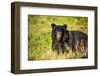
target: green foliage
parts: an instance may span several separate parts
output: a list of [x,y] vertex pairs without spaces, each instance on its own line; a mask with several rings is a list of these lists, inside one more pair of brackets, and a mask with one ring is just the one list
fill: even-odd
[[[52,52],[51,47],[52,43],[51,34],[51,29],[52,31],[51,24],[53,23],[61,25],[66,24],[68,25],[68,30],[77,30],[87,33],[87,30],[88,18],[84,17],[71,17],[55,16],[43,16],[29,15],[28,18],[28,60],[39,60],[44,59],[42,60],[51,59],[60,59],[75,58],[81,58],[83,54],[84,53],[79,53],[79,55],[77,55],[74,53],[64,53],[62,56],[62,54],[58,56],[56,53]],[[85,54],[86,56],[86,53]]]

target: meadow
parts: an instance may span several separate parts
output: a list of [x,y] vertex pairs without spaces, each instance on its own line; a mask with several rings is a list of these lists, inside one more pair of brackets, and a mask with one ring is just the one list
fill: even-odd
[[52,30],[51,25],[53,23],[61,25],[66,24],[68,25],[68,28],[66,29],[71,30],[77,30],[81,31],[85,33],[88,33],[88,18],[86,17],[74,17],[68,16],[70,17],[66,16],[48,16],[32,15],[28,15],[28,60],[46,60],[61,59],[72,59],[81,58],[85,58],[89,57],[87,55],[88,51],[83,49],[83,50],[75,52],[72,52],[72,50],[67,51],[69,52],[60,53],[59,55],[55,52],[53,52],[51,46],[52,46],[51,31]]

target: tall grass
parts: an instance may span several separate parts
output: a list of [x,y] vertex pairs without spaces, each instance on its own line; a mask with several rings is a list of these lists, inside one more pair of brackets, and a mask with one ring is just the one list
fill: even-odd
[[51,32],[52,28],[51,27],[51,23],[59,24],[60,25],[67,24],[68,26],[68,30],[77,30],[81,31],[85,33],[87,33],[88,30],[87,29],[88,18],[84,17],[70,17],[54,16],[40,16],[32,15],[28,15],[28,60],[48,60],[52,59],[50,60],[55,59],[69,59],[80,58],[87,57],[87,52],[86,50],[80,51],[75,52],[74,50],[74,52],[71,50],[70,50],[67,52],[62,53],[64,54],[60,53],[59,55],[55,52],[52,51],[51,46],[52,45]]

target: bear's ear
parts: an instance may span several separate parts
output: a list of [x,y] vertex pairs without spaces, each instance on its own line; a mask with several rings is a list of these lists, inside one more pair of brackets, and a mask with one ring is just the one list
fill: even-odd
[[62,26],[66,29],[67,29],[67,25],[65,24]]
[[57,25],[53,23],[51,24],[52,28],[53,28]]

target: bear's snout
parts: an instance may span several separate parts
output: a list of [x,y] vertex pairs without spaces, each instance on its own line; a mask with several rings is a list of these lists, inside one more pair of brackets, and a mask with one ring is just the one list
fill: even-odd
[[56,33],[56,37],[57,41],[60,41],[61,40],[62,32],[58,31]]

